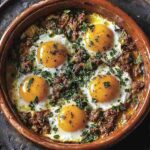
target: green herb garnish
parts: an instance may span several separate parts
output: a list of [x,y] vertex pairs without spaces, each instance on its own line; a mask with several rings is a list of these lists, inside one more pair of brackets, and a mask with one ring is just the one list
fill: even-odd
[[84,21],[81,27],[81,30],[84,32],[86,32],[88,28],[87,22],[86,24]]
[[58,135],[54,135],[55,140],[56,139],[59,139],[60,136]]
[[33,61],[35,59],[34,55],[35,57],[35,52],[33,51],[32,50],[31,54],[28,55],[27,58],[28,61]]
[[30,92],[31,85],[33,84],[34,80],[34,78],[31,78],[28,83],[27,87],[27,91]]
[[140,64],[144,61],[142,61],[142,56],[143,55],[139,54],[135,62],[135,64]]
[[39,100],[37,95],[32,103],[31,101],[29,105],[29,107],[32,109],[30,110],[35,110],[35,105],[38,104]]
[[105,88],[109,88],[111,86],[110,82],[105,82],[103,83]]

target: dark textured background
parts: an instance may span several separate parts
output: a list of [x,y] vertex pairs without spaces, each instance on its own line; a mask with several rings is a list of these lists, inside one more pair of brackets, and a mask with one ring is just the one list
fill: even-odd
[[[43,150],[45,149],[31,142],[23,137],[10,125],[9,124],[2,113],[1,111],[0,114],[0,150]],[[109,0],[113,3],[121,8],[136,20],[136,21],[141,27],[146,34],[150,37],[150,0]],[[131,147],[136,150],[150,150],[150,112],[149,114],[141,125],[131,134],[119,143],[111,148],[110,150],[131,149]],[[13,18],[15,18],[18,14],[31,5],[40,0],[12,0],[13,2],[10,6],[4,9],[3,12],[0,12],[0,37]],[[5,0],[0,0],[0,4],[3,1]]]

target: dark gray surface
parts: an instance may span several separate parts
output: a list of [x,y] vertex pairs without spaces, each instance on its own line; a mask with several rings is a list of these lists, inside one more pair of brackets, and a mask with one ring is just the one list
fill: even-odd
[[[7,121],[2,113],[0,113],[0,150],[43,150],[45,149],[31,142],[20,135]],[[137,21],[137,22],[142,28],[146,34],[150,37],[150,0],[111,0],[113,3],[117,5],[124,10]],[[131,147],[137,150],[150,150],[150,114],[149,114],[144,121],[135,131],[122,141],[110,149],[114,150],[127,149],[131,149]],[[0,37],[13,18],[15,18],[21,12],[30,5],[40,0],[11,0],[14,2],[8,8],[3,11],[3,13],[0,13]]]

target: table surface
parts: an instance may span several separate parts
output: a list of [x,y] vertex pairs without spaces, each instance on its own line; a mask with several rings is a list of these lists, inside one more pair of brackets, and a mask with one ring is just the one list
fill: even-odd
[[[40,147],[40,146],[33,143],[22,136],[8,123],[4,116],[2,112],[0,112],[0,150],[44,150],[44,148]],[[121,8],[126,12],[133,18],[134,18],[139,25],[147,35],[149,38],[150,36],[150,0],[109,0],[113,3]],[[150,112],[148,115],[141,125],[133,132],[127,137],[116,145],[110,148],[110,150],[129,149],[132,147],[137,150],[150,150]],[[40,1],[38,0],[13,0],[13,2],[10,7],[5,8],[1,14],[0,12],[0,37],[1,37],[4,31],[12,20],[25,9],[34,3]],[[2,1],[4,0],[0,0],[0,4]]]

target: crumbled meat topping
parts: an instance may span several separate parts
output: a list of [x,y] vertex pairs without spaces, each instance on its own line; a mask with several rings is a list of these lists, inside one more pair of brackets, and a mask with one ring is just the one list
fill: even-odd
[[36,112],[32,115],[31,112],[20,112],[20,114],[19,114],[21,118],[21,119],[25,124],[25,125],[31,129],[35,132],[41,134],[45,134],[50,132],[50,126],[48,120],[48,116],[49,118],[50,114],[49,110],[44,111]]

